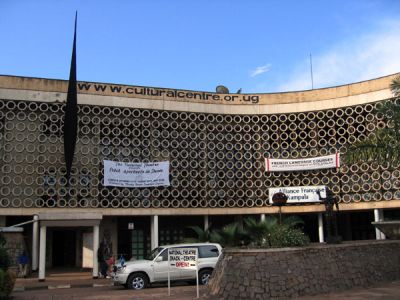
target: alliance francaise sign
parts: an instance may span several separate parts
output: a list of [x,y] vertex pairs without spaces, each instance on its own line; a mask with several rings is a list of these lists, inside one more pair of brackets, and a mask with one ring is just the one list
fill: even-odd
[[293,171],[314,170],[332,168],[339,168],[340,166],[339,153],[336,154],[312,158],[298,159],[274,159],[266,158],[265,163],[266,161],[266,172],[285,171]]
[[269,188],[269,202],[273,204],[272,198],[275,193],[281,192],[285,194],[288,198],[287,204],[288,203],[294,204],[297,203],[320,202],[321,201],[317,193],[319,191],[322,198],[326,198],[326,186],[298,186],[294,187],[287,187],[273,188]]
[[104,160],[104,186],[129,187],[145,187],[166,186],[170,186],[169,177],[169,161],[156,162],[140,163],[114,162],[115,161]]

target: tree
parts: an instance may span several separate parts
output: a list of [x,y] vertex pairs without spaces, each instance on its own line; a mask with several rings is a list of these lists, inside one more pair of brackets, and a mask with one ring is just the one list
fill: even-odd
[[400,76],[397,76],[392,82],[390,86],[394,99],[383,102],[378,109],[377,113],[382,116],[387,125],[386,127],[377,130],[365,139],[354,144],[349,148],[346,154],[346,161],[350,163],[361,161],[372,161],[380,163],[399,164],[400,162]]
[[5,247],[6,245],[6,240],[2,234],[0,232],[0,299],[9,299],[9,295],[10,295],[13,289],[16,277],[14,272],[12,272],[9,268],[11,264],[11,260],[7,250]]
[[257,221],[253,218],[245,218],[245,231],[249,239],[251,244],[258,246],[262,246],[266,245],[269,246],[273,246],[271,238],[275,232],[280,230],[280,228],[294,229],[300,225],[304,225],[304,221],[300,217],[296,216],[291,216],[283,218],[282,224],[279,223],[277,217],[273,216],[269,216],[262,221]]
[[232,223],[225,226],[221,229],[219,230],[215,230],[211,232],[211,241],[214,242],[220,243],[223,247],[230,247],[246,245],[248,244],[248,237],[245,231],[240,227],[238,223]]
[[297,216],[291,216],[283,218],[281,225],[276,216],[268,216],[262,221],[258,221],[251,217],[244,219],[244,228],[237,222],[231,223],[220,229],[208,230],[210,229],[204,230],[198,226],[190,226],[189,228],[196,232],[197,238],[185,238],[184,242],[190,243],[197,242],[211,242],[220,243],[223,247],[252,246],[264,247],[295,246],[301,246],[306,244],[310,241],[298,227],[304,224],[303,220]]
[[266,241],[266,237],[269,236],[274,229],[278,224],[277,218],[275,217],[268,217],[262,221],[258,221],[253,218],[247,218],[243,221],[245,221],[245,225],[246,231],[249,237],[251,242],[250,243],[257,246],[262,246]]
[[197,226],[189,226],[188,228],[192,229],[196,234],[198,236],[195,238],[185,238],[184,241],[185,243],[202,242],[210,242],[210,236],[211,232],[209,228],[207,229],[202,229],[201,227]]

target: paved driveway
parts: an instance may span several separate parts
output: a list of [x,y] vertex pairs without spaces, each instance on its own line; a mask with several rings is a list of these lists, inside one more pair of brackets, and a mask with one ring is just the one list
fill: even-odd
[[[116,299],[136,299],[140,300],[151,299],[155,300],[160,299],[167,300],[171,299],[182,300],[196,299],[196,286],[179,286],[171,287],[171,297],[168,297],[168,288],[166,287],[149,288],[141,291],[127,290],[120,287],[113,287],[109,287],[69,288],[64,289],[44,290],[32,290],[21,292],[14,292],[12,295],[14,300],[49,300],[53,300],[90,299],[94,300],[101,299],[105,299],[109,300]],[[200,295],[204,294],[204,287],[200,287]]]

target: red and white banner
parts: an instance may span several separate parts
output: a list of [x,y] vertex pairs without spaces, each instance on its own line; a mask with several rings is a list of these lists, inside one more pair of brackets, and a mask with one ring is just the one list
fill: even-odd
[[339,168],[340,164],[339,153],[336,154],[312,158],[298,159],[274,159],[266,158],[265,163],[266,161],[266,172],[289,171],[293,171],[314,170],[332,168]]

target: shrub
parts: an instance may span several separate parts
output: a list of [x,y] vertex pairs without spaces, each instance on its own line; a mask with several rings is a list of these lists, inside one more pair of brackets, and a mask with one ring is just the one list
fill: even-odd
[[10,270],[6,271],[0,269],[0,300],[7,299],[8,299],[13,290],[16,278],[16,274]]
[[0,300],[4,299],[8,299],[13,289],[16,277],[15,273],[8,269],[11,264],[11,260],[9,255],[5,247],[6,240],[2,234],[0,234]]
[[218,230],[204,230],[197,226],[189,227],[196,233],[198,237],[194,239],[192,238],[183,240],[186,242],[201,241],[209,241],[219,243],[224,247],[240,247],[244,246],[267,247],[291,247],[304,246],[310,243],[308,236],[303,233],[298,227],[304,224],[303,220],[296,216],[290,216],[282,219],[282,224],[279,224],[278,219],[274,216],[270,216],[261,221],[259,221],[253,218],[244,218],[244,228],[236,222],[229,224]]
[[[274,216],[269,216],[262,221],[258,221],[253,218],[245,218],[245,230],[247,234],[250,239],[249,244],[254,246],[271,247],[278,247],[277,239],[286,239],[285,245],[280,246],[282,247],[293,246],[300,246],[304,244],[300,242],[292,242],[303,237],[299,234],[303,232],[299,229],[296,229],[304,223],[302,219],[296,216],[291,216],[283,218],[282,223],[283,224],[279,224],[278,219]],[[299,237],[294,237],[297,233]],[[295,228],[296,230],[294,234],[293,231]],[[309,239],[303,234],[307,240]],[[291,238],[286,236],[291,235]]]
[[293,228],[283,225],[276,227],[274,231],[270,233],[269,240],[272,247],[294,247],[305,246],[310,243],[309,237],[300,230],[296,228]]
[[246,232],[236,223],[232,223],[225,226],[221,229],[219,230],[215,230],[211,232],[210,237],[212,242],[220,243],[223,247],[231,247],[247,245],[248,243],[248,236]]
[[11,263],[11,261],[9,255],[7,251],[4,247],[0,247],[0,269],[7,271]]
[[210,237],[211,232],[209,228],[205,230],[198,226],[189,226],[188,228],[193,230],[197,236],[196,238],[192,237],[190,237],[184,238],[182,242],[186,243],[203,242],[209,242],[211,238]]

